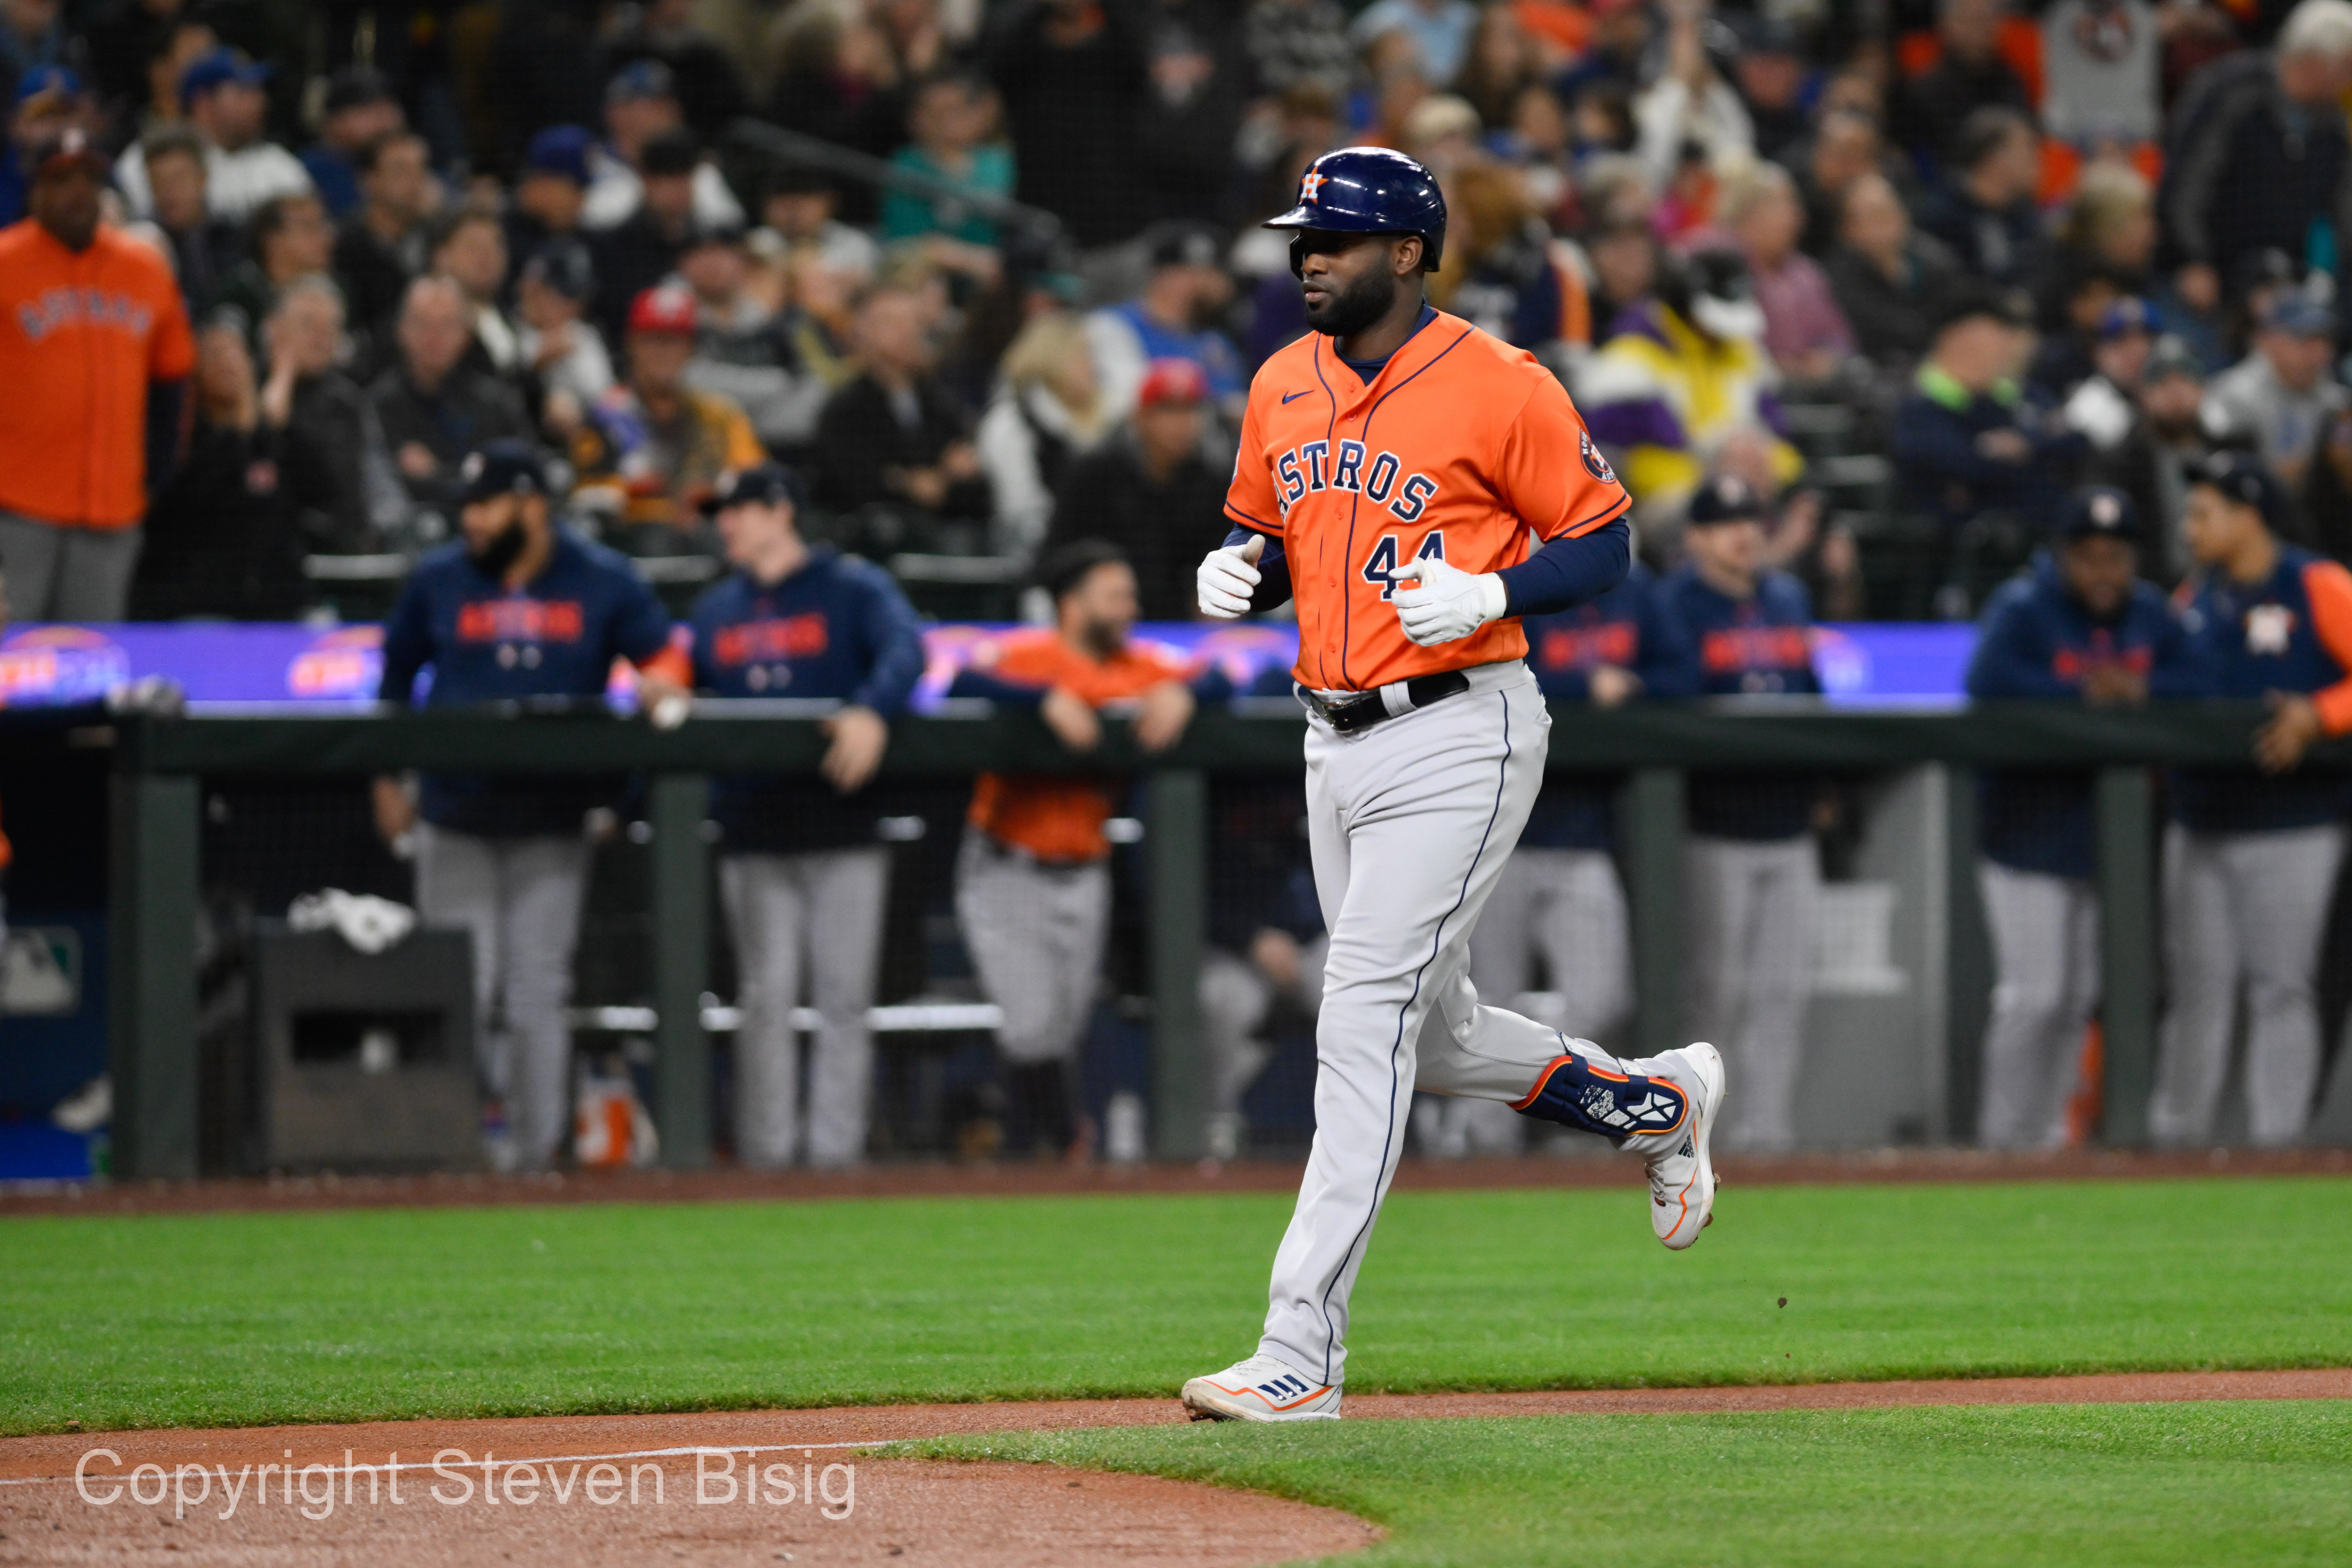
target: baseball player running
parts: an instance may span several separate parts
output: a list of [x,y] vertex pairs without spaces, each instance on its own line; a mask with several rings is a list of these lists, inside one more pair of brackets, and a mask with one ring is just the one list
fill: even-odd
[[1671,1248],[1688,1247],[1709,1218],[1715,1186],[1706,1138],[1725,1096],[1721,1058],[1707,1044],[1628,1062],[1479,1000],[1467,973],[1468,937],[1540,788],[1549,722],[1517,617],[1560,610],[1606,591],[1627,573],[1629,500],[1556,379],[1531,356],[1425,304],[1421,276],[1440,263],[1447,215],[1434,179],[1416,162],[1387,150],[1351,147],[1320,156],[1302,176],[1297,205],[1268,226],[1287,229],[1311,333],[1271,356],[1253,381],[1227,510],[1234,532],[1198,570],[1202,612],[1224,619],[1295,597],[1300,637],[1296,690],[1310,719],[1306,746],[1307,818],[1315,881],[1331,938],[1318,1028],[1317,1132],[1295,1215],[1275,1258],[1265,1334],[1255,1353],[1181,1390],[1194,1418],[1327,1419],[1339,1415],[1349,1297],[1400,1152],[1414,1089],[1505,1101],[1527,1115],[1610,1136],[1648,1161],[1655,1234]]

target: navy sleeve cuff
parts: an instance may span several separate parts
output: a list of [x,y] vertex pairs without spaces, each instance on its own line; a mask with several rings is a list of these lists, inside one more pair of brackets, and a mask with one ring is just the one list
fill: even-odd
[[1623,581],[1631,566],[1630,529],[1621,517],[1585,535],[1553,540],[1525,562],[1498,573],[1507,595],[1506,614],[1513,617],[1559,613],[1598,597]]

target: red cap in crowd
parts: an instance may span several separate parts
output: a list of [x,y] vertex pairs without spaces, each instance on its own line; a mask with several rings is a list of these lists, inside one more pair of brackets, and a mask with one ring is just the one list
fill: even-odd
[[627,331],[693,335],[698,324],[698,308],[692,290],[677,284],[664,284],[642,291],[633,301],[626,322]]
[[1208,400],[1209,390],[1205,374],[1197,363],[1186,359],[1164,358],[1152,361],[1141,384],[1138,397],[1139,407],[1149,408],[1166,402],[1198,404]]

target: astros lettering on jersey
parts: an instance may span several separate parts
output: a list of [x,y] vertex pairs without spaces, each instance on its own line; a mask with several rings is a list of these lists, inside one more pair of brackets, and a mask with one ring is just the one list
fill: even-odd
[[1423,648],[1405,637],[1391,603],[1394,569],[1412,560],[1436,558],[1474,575],[1517,565],[1529,555],[1529,531],[1544,542],[1586,534],[1625,514],[1632,503],[1555,376],[1532,357],[1453,316],[1436,311],[1367,384],[1339,356],[1329,337],[1312,332],[1275,353],[1259,371],[1251,388],[1226,512],[1239,525],[1282,541],[1293,584],[1301,638],[1297,679],[1314,689],[1365,690],[1412,677],[1524,657],[1528,647],[1515,617],[1492,621],[1464,639]]

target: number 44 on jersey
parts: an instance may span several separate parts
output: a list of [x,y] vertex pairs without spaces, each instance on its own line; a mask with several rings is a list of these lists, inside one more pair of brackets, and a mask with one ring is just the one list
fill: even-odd
[[[1382,601],[1391,600],[1396,587],[1392,576],[1400,563],[1399,542],[1397,534],[1382,534],[1360,570],[1363,580],[1380,585]],[[1444,533],[1440,531],[1427,534],[1414,553],[1414,560],[1444,560]]]

